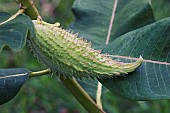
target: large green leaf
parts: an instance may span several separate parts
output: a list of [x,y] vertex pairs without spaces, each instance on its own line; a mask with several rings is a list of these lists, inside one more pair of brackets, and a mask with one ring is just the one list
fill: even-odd
[[[103,46],[103,50],[105,44],[108,31],[111,17],[112,17],[112,11],[114,3],[114,0],[109,0],[105,1],[101,0],[94,1],[96,0],[75,0],[73,7],[73,11],[76,17],[76,21],[72,24],[71,28],[76,32],[79,32],[79,35],[83,36],[83,37],[92,42],[93,46],[94,47],[98,49],[101,45],[100,50]],[[119,36],[126,33],[127,32],[141,27],[151,23],[155,21],[149,1],[150,0],[128,0],[130,1],[119,0],[117,4],[117,7],[112,29],[111,40],[115,39]],[[86,80],[78,81],[82,87],[86,90],[88,94],[94,98],[96,98],[96,93],[97,89],[98,81],[88,80],[89,79]],[[103,94],[105,91],[107,90],[103,90]],[[101,89],[105,89],[104,87]]]
[[[75,32],[79,32],[80,35],[84,37],[88,40],[92,42],[94,47],[100,46],[105,44],[108,31],[111,17],[112,15],[112,11],[114,4],[114,0],[105,0],[107,1],[99,0],[75,0],[74,4],[73,5],[73,11],[76,17],[76,21],[75,22],[72,26],[72,28]],[[150,0],[127,0],[129,1],[122,0],[118,0],[117,7],[113,24],[111,38],[110,40],[113,40],[119,36],[126,33],[127,32],[141,27],[151,23],[155,21],[152,10],[150,4]]]
[[27,79],[29,75],[30,71],[23,68],[11,68],[7,69],[0,69],[0,105],[5,103],[9,101],[16,96],[16,95],[20,89],[23,84],[24,84]]
[[[166,18],[154,23],[134,31],[128,33],[120,37],[114,41],[103,51],[112,54],[123,56],[138,57],[142,55],[145,60],[142,64],[136,71],[131,73],[126,76],[128,77],[123,77],[112,79],[105,79],[101,81],[109,90],[120,95],[130,99],[139,100],[163,99],[165,99],[170,98],[170,43],[170,18]],[[128,61],[132,62],[132,60],[127,60],[130,58],[125,58],[119,57],[119,60]]]
[[0,23],[8,19],[8,17],[9,19],[11,15],[9,13],[1,12],[0,12]]
[[[14,50],[14,51],[18,51],[22,50],[25,45],[28,34],[29,34],[29,37],[34,37],[35,33],[34,31],[34,27],[32,22],[29,17],[28,17],[24,15],[20,15],[18,16],[14,19],[10,21],[5,23],[5,24],[0,25],[0,52],[2,51],[3,47],[7,45],[8,46]],[[7,13],[0,13],[0,23],[4,21],[10,17],[11,16]]]

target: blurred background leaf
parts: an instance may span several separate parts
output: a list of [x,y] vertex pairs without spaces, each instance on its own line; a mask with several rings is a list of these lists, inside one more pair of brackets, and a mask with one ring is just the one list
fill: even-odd
[[170,0],[152,0],[151,2],[152,8],[154,12],[154,17],[155,15],[156,20],[159,20],[170,16],[170,12],[169,14],[170,8]]

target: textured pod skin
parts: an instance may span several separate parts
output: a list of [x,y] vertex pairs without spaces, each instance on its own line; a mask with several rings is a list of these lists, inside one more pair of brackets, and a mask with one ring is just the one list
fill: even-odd
[[108,77],[113,78],[111,77],[123,75],[133,71],[142,63],[142,57],[139,58],[136,62],[130,63],[125,63],[112,60],[111,58],[104,54],[100,54],[101,51],[95,50],[91,48],[91,43],[88,43],[81,38],[78,38],[77,35],[63,29],[54,24],[49,24],[45,22],[41,22],[34,20],[33,22],[35,26],[36,32],[36,37],[30,39],[30,42],[33,50],[37,57],[47,66],[53,71],[54,71],[67,76],[84,77],[89,77],[87,76],[94,77],[103,78]]

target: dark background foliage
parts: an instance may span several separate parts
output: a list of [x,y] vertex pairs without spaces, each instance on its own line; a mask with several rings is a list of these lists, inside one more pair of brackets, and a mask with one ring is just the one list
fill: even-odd
[[[5,104],[0,106],[0,112],[5,113],[63,113],[83,113],[87,112],[84,109],[62,84],[53,74],[48,76],[44,76],[35,78],[32,78],[26,82],[16,97],[11,101]],[[170,100],[146,101],[133,101],[127,100],[111,93],[112,92],[107,92],[102,98],[105,111],[109,113],[121,113],[126,111],[126,113],[168,113],[170,109],[169,110]],[[64,28],[66,28],[74,21],[74,17],[71,11],[71,7],[74,1],[75,0],[36,0],[35,3],[37,7],[45,21],[53,23],[57,21],[61,23]],[[25,47],[23,51],[17,53],[17,54],[13,53],[7,46],[0,56],[0,68],[19,67],[23,67],[27,68],[31,70],[37,70],[45,68],[32,56],[29,48]],[[170,9],[168,4],[165,4],[159,0],[153,0],[152,4],[156,19],[158,20],[169,16],[169,11]],[[19,6],[14,2],[10,0],[0,0],[0,12],[8,12],[13,14],[17,11]],[[167,0],[161,0],[164,1],[169,1]]]

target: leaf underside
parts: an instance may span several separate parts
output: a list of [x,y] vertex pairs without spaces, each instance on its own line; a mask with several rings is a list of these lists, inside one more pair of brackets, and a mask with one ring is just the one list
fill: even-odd
[[30,71],[27,70],[23,68],[11,68],[7,69],[0,69],[0,105],[5,103],[9,101],[16,96],[16,95],[20,89],[21,87],[25,82],[28,78]]
[[[170,18],[166,18],[159,21],[139,29],[128,33],[120,37],[113,42],[110,43],[107,47],[104,52],[105,52],[122,56],[126,56],[137,57],[140,55],[142,55],[144,59],[148,59],[147,60],[143,62],[141,66],[134,72],[127,75],[127,77],[112,79],[106,79],[102,81],[101,82],[111,91],[127,98],[137,100],[163,99],[165,99],[170,98],[170,86],[169,88],[170,82],[170,53],[169,55],[170,49]],[[120,60],[129,61],[128,59],[121,59],[120,57]],[[152,61],[147,61],[150,60]]]

